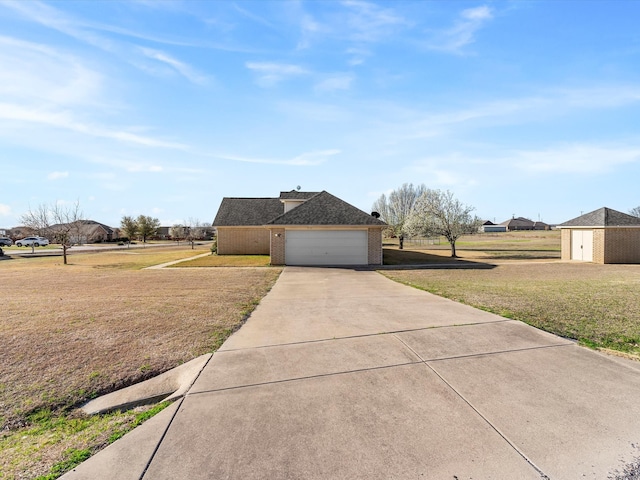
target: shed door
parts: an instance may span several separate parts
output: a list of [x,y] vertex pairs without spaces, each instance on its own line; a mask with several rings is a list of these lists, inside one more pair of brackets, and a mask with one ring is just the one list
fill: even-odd
[[285,264],[290,265],[368,265],[368,232],[364,230],[287,230],[285,236]]
[[589,262],[593,261],[593,230],[571,230],[571,259],[576,260]]

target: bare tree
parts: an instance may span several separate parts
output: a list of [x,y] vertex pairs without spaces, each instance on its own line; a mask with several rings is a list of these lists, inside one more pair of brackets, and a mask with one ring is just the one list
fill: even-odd
[[[43,204],[39,205],[36,209],[29,209],[29,211],[21,216],[21,222],[26,226],[37,232],[39,236],[51,237],[54,242],[61,244],[63,251],[63,259],[65,266],[67,263],[67,251],[73,244],[74,236],[79,239],[84,217],[78,200],[73,205],[66,207],[57,202],[51,206]],[[32,243],[32,253],[35,247]]]
[[[20,222],[26,227],[34,232],[39,236],[45,237],[49,235],[50,222],[49,207],[45,204],[41,204],[34,209],[29,208],[28,212],[24,213],[20,218]],[[33,243],[31,244],[33,254],[35,251],[35,247]]]
[[632,215],[638,217],[640,217],[640,206],[638,206],[633,208],[628,212]]
[[202,222],[198,219],[190,217],[185,223],[185,239],[191,243],[192,249],[194,249],[196,240],[200,240],[205,237],[207,225]]
[[74,243],[81,243],[81,233],[84,217],[83,213],[80,209],[79,201],[76,201],[72,206],[64,207],[58,203],[51,207],[50,212],[54,224],[51,228],[51,232],[56,242],[61,244],[63,249],[63,261],[66,266],[67,262],[67,251]]
[[180,224],[175,224],[170,228],[169,233],[172,239],[175,239],[178,243],[179,245],[180,240],[185,239],[186,235],[185,232],[186,227]]
[[388,199],[384,194],[373,204],[372,209],[381,214],[381,219],[389,225],[388,232],[396,236],[400,236],[407,232],[404,230],[405,223],[411,212],[416,202],[422,195],[427,190],[424,184],[415,186],[412,184],[404,183],[402,186],[390,193]]
[[451,245],[451,257],[457,257],[455,244],[458,238],[466,234],[472,234],[477,232],[481,221],[478,217],[470,215],[474,207],[463,204],[453,196],[453,192],[427,189],[416,202],[411,214],[406,223],[405,228],[412,234],[421,234],[427,236],[444,236]]

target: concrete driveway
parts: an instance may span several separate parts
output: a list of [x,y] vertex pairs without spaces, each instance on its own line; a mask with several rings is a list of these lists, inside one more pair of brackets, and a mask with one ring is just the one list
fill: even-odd
[[288,267],[246,323],[212,358],[185,397],[68,474],[65,479],[392,479],[604,479],[615,476],[640,455],[640,363],[599,354],[533,328],[395,283],[374,272],[343,269]]

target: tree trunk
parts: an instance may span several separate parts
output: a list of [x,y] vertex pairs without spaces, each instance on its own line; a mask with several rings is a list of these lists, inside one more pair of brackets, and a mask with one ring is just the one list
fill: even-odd
[[66,265],[67,265],[67,246],[63,244],[63,264]]
[[456,242],[450,242],[451,248],[451,257],[453,258],[457,258],[455,243]]

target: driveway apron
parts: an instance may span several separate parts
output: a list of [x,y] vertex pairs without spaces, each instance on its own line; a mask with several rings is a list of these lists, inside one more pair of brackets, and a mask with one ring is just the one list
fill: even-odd
[[376,272],[345,269],[288,267],[245,324],[213,356],[186,396],[174,405],[63,477],[67,479],[264,479],[599,479],[612,478],[640,456],[640,363],[599,354],[537,329],[393,282]]

